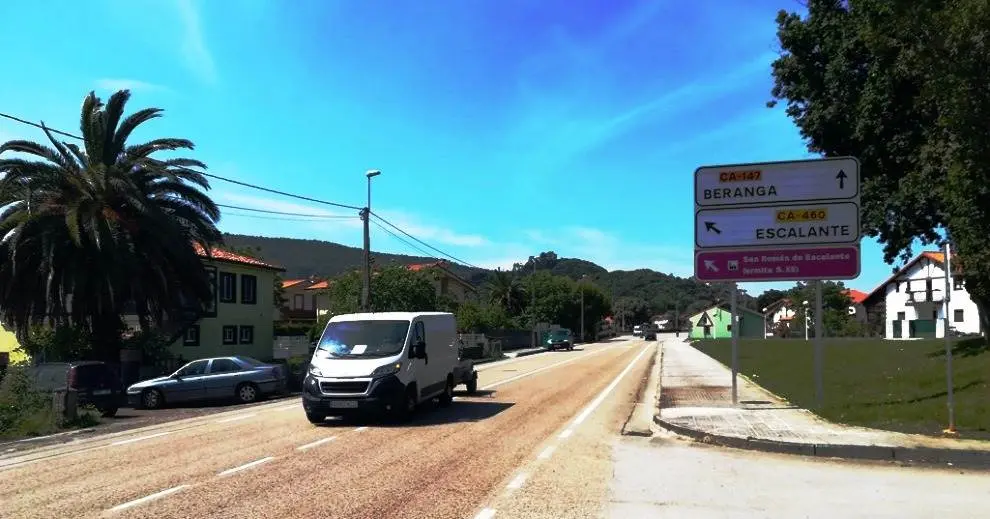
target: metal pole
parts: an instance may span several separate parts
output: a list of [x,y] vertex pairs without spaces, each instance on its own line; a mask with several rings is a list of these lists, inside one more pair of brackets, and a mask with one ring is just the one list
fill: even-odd
[[366,312],[370,312],[370,230],[369,226],[370,214],[370,209],[367,207],[361,210],[361,216],[363,223],[363,279],[361,297],[361,303],[362,311]]
[[537,324],[537,320],[535,312],[536,298],[536,283],[537,281],[535,277],[536,273],[536,258],[533,256],[533,272],[531,294],[531,307],[532,329],[532,334],[533,348],[537,347],[538,339]]
[[815,383],[816,405],[820,410],[823,405],[824,394],[823,383],[823,321],[823,292],[821,280],[815,280],[815,299],[814,324],[815,328],[814,347],[814,367],[815,371],[814,376]]
[[733,405],[738,405],[738,388],[737,384],[738,372],[738,331],[737,308],[737,287],[736,283],[731,283],[730,308],[731,336],[731,358],[732,378],[731,383],[732,399]]
[[675,302],[675,320],[674,324],[675,328],[675,337],[679,337],[679,302]]
[[585,311],[584,304],[585,306],[584,295],[584,285],[580,285],[581,291],[581,311],[580,315],[581,335],[581,342],[584,343],[585,341],[585,322],[584,317]]
[[954,386],[952,360],[953,362],[953,356],[949,331],[950,327],[950,303],[952,286],[951,281],[951,270],[950,247],[947,241],[944,248],[945,289],[944,296],[944,339],[946,359],[947,395],[948,425],[946,432],[951,433],[956,433],[954,410]]

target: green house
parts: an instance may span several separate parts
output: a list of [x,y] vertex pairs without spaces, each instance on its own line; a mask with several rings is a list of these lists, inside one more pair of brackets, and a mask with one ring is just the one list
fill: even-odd
[[[690,339],[731,339],[731,316],[728,304],[711,307],[690,317],[691,327],[689,335]],[[761,313],[738,306],[739,338],[764,338],[764,318]]]

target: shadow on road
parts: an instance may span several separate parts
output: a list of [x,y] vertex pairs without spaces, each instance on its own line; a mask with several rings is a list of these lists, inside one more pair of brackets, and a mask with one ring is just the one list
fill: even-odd
[[463,422],[477,422],[491,418],[512,407],[514,403],[496,402],[464,401],[456,401],[446,408],[441,408],[433,404],[424,404],[417,411],[413,418],[405,422],[396,422],[385,417],[378,417],[367,415],[356,415],[330,419],[321,427],[348,427],[356,425],[364,425],[389,428],[396,427],[401,428],[431,426]]
[[493,390],[478,390],[473,393],[469,393],[465,390],[455,390],[453,394],[456,397],[488,397],[494,394],[496,392]]

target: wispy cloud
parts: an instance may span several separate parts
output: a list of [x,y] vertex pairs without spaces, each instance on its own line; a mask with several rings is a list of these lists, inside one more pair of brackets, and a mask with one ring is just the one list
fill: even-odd
[[102,78],[96,80],[95,85],[99,90],[107,90],[116,92],[120,90],[143,91],[167,91],[167,87],[160,85],[139,80],[134,79],[114,78]]
[[192,0],[175,0],[175,4],[179,12],[184,31],[182,38],[182,49],[187,63],[202,80],[211,84],[218,80],[214,59],[205,41],[200,14]]
[[450,245],[461,247],[477,247],[486,245],[490,242],[484,237],[476,234],[463,234],[444,227],[420,223],[415,216],[399,211],[375,211],[385,219],[419,239],[431,244]]

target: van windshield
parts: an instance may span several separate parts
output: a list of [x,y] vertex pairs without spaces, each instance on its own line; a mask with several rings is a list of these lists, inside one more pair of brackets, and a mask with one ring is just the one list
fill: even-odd
[[373,321],[342,321],[329,323],[322,336],[317,346],[316,356],[324,358],[360,358],[385,357],[398,354],[403,350],[410,322],[403,320],[375,320]]

